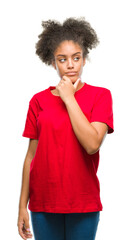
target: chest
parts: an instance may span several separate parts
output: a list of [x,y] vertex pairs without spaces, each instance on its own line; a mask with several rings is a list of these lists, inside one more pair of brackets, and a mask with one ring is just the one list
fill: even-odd
[[[70,127],[72,127],[71,124],[70,118],[66,107],[64,102],[60,99],[56,99],[53,101],[45,101],[45,103],[41,104],[41,107],[37,117],[37,124],[39,129],[45,128],[49,128],[57,130],[65,130]],[[76,97],[76,100],[79,106],[86,117],[90,122],[90,120],[93,106],[92,101],[90,101],[89,102],[88,97],[82,99]],[[74,108],[73,111],[74,113]]]

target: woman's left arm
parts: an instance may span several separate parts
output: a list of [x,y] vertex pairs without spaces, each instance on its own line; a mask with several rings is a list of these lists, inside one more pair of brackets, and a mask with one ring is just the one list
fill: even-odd
[[69,97],[65,103],[67,109],[71,122],[74,132],[81,145],[82,145],[87,152],[87,153],[91,155],[97,152],[100,147],[102,142],[104,138],[107,133],[108,129],[108,125],[106,123],[100,122],[92,122],[90,123],[82,111],[75,98],[74,95]]

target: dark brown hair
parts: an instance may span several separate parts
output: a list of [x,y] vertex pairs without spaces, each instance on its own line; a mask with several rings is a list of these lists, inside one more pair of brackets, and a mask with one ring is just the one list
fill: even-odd
[[64,21],[63,24],[55,20],[42,21],[42,25],[43,29],[42,33],[38,36],[39,40],[36,44],[36,53],[45,64],[50,65],[51,65],[54,60],[54,53],[56,49],[62,41],[67,40],[71,40],[79,44],[83,51],[83,56],[84,58],[88,57],[89,49],[96,47],[99,42],[97,35],[95,31],[91,26],[89,22],[85,21],[85,17],[82,17],[78,18],[69,18]]

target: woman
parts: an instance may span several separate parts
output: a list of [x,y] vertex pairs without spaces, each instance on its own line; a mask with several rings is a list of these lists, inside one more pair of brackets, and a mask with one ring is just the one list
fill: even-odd
[[29,207],[34,235],[36,240],[60,240],[64,239],[69,240],[80,240],[84,239],[94,240],[96,234],[102,204],[100,198],[100,186],[97,176],[97,172],[99,161],[99,149],[107,133],[114,132],[113,123],[112,98],[110,90],[102,87],[93,86],[81,81],[81,76],[89,51],[99,43],[97,36],[94,30],[84,18],[77,19],[73,18],[69,18],[64,21],[62,25],[56,21],[43,21],[42,24],[44,30],[39,36],[39,40],[36,45],[36,53],[45,64],[53,66],[58,73],[60,80],[57,86],[52,86],[34,95],[30,101],[23,136],[29,138],[29,145],[24,164],[22,186],[19,205],[18,223],[17,223],[20,236],[24,239],[32,237],[29,224],[29,217],[27,209],[27,204],[29,199]]

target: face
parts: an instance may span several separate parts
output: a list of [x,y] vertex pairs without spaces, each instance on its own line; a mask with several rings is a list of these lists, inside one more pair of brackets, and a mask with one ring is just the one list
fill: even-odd
[[73,42],[71,39],[70,41],[66,40],[65,40],[58,46],[54,54],[55,62],[53,62],[53,66],[57,71],[57,72],[61,79],[64,75],[68,77],[72,82],[73,83],[80,77],[82,73],[83,67],[85,64],[85,60],[83,57],[83,53],[82,48],[78,45],[80,44]]

